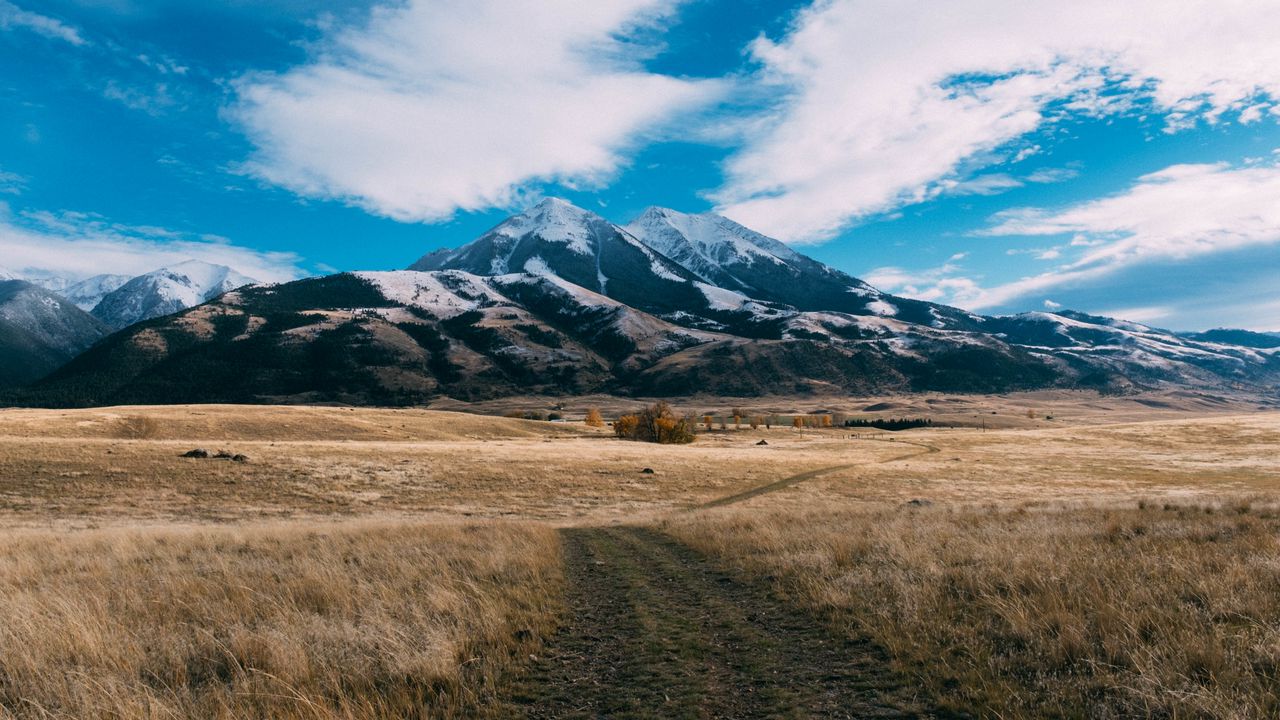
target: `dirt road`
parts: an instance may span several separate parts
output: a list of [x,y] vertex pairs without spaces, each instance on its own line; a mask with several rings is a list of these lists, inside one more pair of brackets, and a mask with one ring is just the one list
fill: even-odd
[[632,527],[566,529],[564,535],[568,592],[567,622],[515,690],[511,715],[534,718],[900,718],[924,716],[910,688],[888,670],[885,655],[871,644],[842,640],[819,620],[781,603],[767,587],[743,583],[716,568],[695,553],[656,531]]

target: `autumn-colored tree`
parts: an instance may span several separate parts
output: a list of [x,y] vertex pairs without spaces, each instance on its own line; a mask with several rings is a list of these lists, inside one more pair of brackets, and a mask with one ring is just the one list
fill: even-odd
[[794,416],[792,422],[793,428],[800,429],[804,427],[805,422],[805,418],[798,416]]
[[1033,420],[1037,418],[1037,412],[1033,409],[1028,409],[1026,415],[1028,419],[1033,419]]
[[587,426],[596,427],[603,427],[605,423],[604,419],[598,408],[589,408],[584,421]]
[[832,417],[829,415],[823,415],[821,418],[821,423],[822,427],[827,428],[832,427]]
[[711,431],[713,428],[714,420],[711,415],[704,415],[703,419],[703,423],[707,431]]
[[677,416],[666,402],[661,401],[651,406],[644,408],[635,414],[622,416],[615,424],[615,433],[619,437],[643,441],[667,444],[681,444],[694,441],[694,424],[691,418]]
[[636,439],[636,435],[639,424],[639,418],[635,415],[621,415],[614,423],[614,429],[616,437],[627,439]]
[[749,423],[752,430],[758,429],[763,422],[764,422],[762,416],[752,416]]
[[741,421],[742,419],[740,415],[734,415],[733,420],[736,430],[740,430],[741,426]]

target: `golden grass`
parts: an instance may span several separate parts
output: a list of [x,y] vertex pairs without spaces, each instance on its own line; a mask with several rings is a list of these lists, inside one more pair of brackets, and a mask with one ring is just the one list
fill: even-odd
[[912,508],[791,511],[771,514],[732,509],[669,520],[664,528],[684,542],[752,574],[772,576],[784,596],[825,613],[842,632],[871,635],[906,670],[956,707],[995,717],[1276,717],[1280,712],[1280,519],[1274,504],[1252,506],[1239,501],[1216,505],[1154,504],[1125,508],[1086,507],[1026,510]]
[[[745,429],[704,433],[691,447],[641,445],[613,440],[605,428],[416,410],[193,406],[182,408],[118,408],[78,411],[0,410],[0,521],[12,526],[97,527],[122,524],[212,523],[348,517],[512,517],[576,523],[655,517],[818,468],[850,466],[750,503],[803,508],[818,503],[882,503],[924,497],[941,502],[1047,503],[1095,498],[1124,499],[1280,490],[1280,464],[1266,462],[1280,444],[1280,413],[1203,417],[1171,421],[994,431],[934,429],[880,435],[882,440],[853,439],[842,430]],[[196,447],[247,454],[249,463],[181,458],[181,453]],[[912,451],[907,442],[935,447],[939,451],[896,462],[880,462]]]
[[[913,398],[887,413],[905,415],[937,406],[958,417],[977,417],[993,406],[1004,429],[930,429],[855,439],[842,430],[718,430],[685,447],[614,441],[609,429],[420,410],[210,406],[0,411],[0,565],[0,717],[468,717],[491,712],[501,677],[551,628],[563,581],[554,531],[545,525],[458,521],[459,517],[546,520],[558,525],[647,521],[822,468],[837,468],[721,509],[675,516],[666,525],[679,538],[748,572],[771,575],[789,600],[827,612],[839,628],[876,637],[908,671],[959,706],[1011,717],[1090,716],[1248,717],[1280,713],[1274,699],[1280,692],[1280,523],[1270,506],[1280,485],[1280,413],[1216,414],[1205,408],[1156,410],[1159,421],[1144,421],[1137,401],[1079,396]],[[248,463],[179,458],[194,447],[247,454]],[[1244,494],[1262,497],[1253,508],[1193,507]],[[1056,421],[1026,418],[1028,404],[1059,414]],[[928,498],[933,507],[905,510],[909,498]]]
[[298,524],[255,528],[86,531],[69,535],[17,530],[0,536],[0,718],[337,718],[474,717],[492,710],[498,677],[517,656],[524,657],[553,624],[562,582],[558,542],[552,530],[527,524],[362,523],[306,527]]
[[502,438],[545,438],[584,435],[593,432],[580,424],[536,422],[456,412],[403,409],[297,406],[176,405],[168,406],[132,406],[61,410],[9,408],[0,410],[0,438],[70,438],[82,440],[172,440],[213,442],[260,441],[355,442],[394,441],[408,442],[479,440]]

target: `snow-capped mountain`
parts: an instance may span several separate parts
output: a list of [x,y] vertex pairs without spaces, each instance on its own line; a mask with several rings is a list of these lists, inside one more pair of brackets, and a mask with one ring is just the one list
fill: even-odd
[[1051,387],[1083,387],[1118,391],[1148,387],[1251,388],[1266,394],[1280,392],[1280,349],[1255,338],[1254,348],[1212,337],[1193,338],[1135,323],[1069,312],[992,317],[893,296],[723,218],[651,208],[626,229],[562,200],[546,200],[457,249],[432,252],[406,271],[339,274],[270,286],[250,285],[204,301],[248,280],[223,268],[185,264],[134,279],[104,299],[94,314],[119,307],[134,313],[116,323],[168,312],[175,314],[117,332],[27,391],[19,403],[289,402],[418,403],[439,396],[478,398],[527,393],[570,394],[605,392],[653,396],[694,394],[857,393],[916,391],[994,392]]
[[596,214],[559,199],[544,200],[525,212],[508,219],[469,244],[455,250],[440,250],[425,256],[411,266],[411,270],[460,270],[476,274],[493,276],[514,273],[551,275],[636,308],[659,313],[680,310],[702,310],[708,305],[705,295],[695,286],[696,276],[641,242],[629,233]]
[[108,329],[94,318],[59,296],[31,283],[20,280],[0,281],[0,386],[12,386],[32,381],[47,374],[77,355],[105,335]]
[[119,329],[141,321],[174,313],[203,303],[233,289],[258,282],[228,267],[195,260],[185,262],[153,271],[129,280],[107,294],[93,307],[92,314],[112,328]]
[[71,301],[83,310],[90,311],[104,296],[130,280],[132,276],[122,275],[103,274],[80,280],[52,271],[35,270],[20,274],[0,268],[0,279],[21,279],[55,293]]
[[727,218],[711,213],[689,214],[651,206],[625,227],[628,232],[710,284],[746,295],[756,300],[783,304],[801,311],[835,311],[861,315],[895,317],[905,321],[955,329],[973,328],[974,317],[968,313],[940,305],[888,295],[860,280],[799,253],[781,242],[751,230]]
[[57,292],[62,296],[85,311],[92,311],[101,301],[105,296],[120,288],[132,278],[128,275],[108,274],[100,274],[72,284]]

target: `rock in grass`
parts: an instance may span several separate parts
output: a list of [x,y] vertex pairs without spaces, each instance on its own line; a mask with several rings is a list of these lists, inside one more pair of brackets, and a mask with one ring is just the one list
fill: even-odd
[[655,471],[651,468],[647,468],[647,467],[640,470],[641,474],[655,474]]
[[187,458],[200,458],[202,459],[210,457],[210,453],[204,449],[197,448],[189,451],[183,454],[182,457]]

